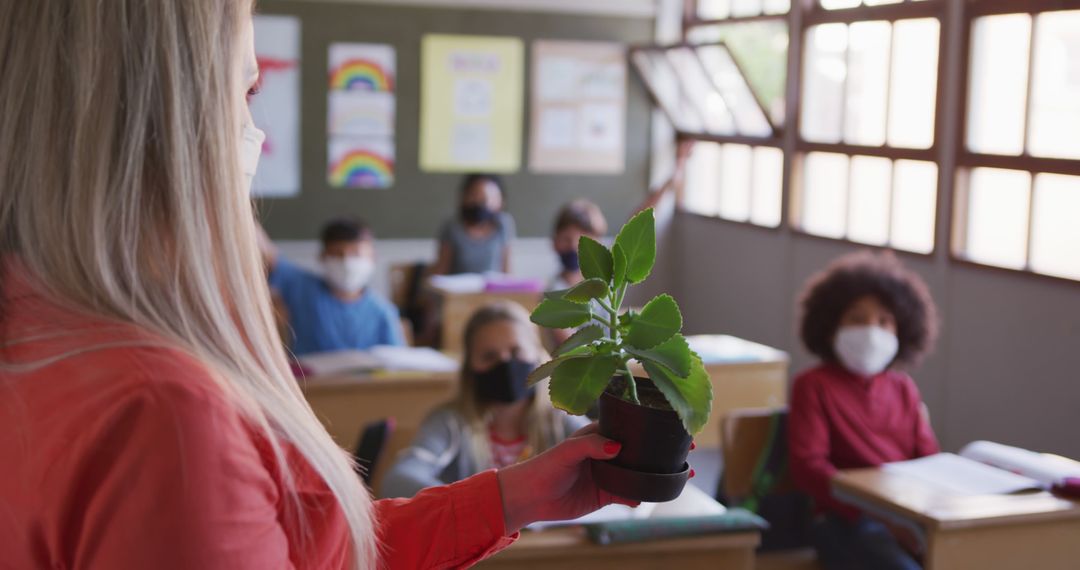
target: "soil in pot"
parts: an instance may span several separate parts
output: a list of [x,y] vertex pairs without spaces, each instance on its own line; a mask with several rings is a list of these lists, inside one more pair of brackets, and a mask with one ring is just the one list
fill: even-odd
[[659,501],[670,500],[678,496],[686,482],[688,469],[686,461],[692,439],[679,418],[653,383],[646,378],[638,378],[636,383],[640,405],[621,399],[627,383],[624,377],[616,377],[599,400],[600,434],[623,444],[620,453],[615,459],[594,464],[593,473],[597,482],[602,488],[625,498],[646,501]]

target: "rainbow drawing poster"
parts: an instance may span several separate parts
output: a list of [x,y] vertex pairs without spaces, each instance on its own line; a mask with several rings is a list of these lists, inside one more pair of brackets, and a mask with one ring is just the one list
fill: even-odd
[[350,43],[335,43],[329,47],[329,88],[334,91],[355,91],[377,93],[395,93],[396,77],[396,59],[395,50],[392,46],[384,44]]
[[332,187],[351,189],[380,189],[392,187],[394,180],[394,146],[391,139],[383,138],[339,137],[330,138],[328,152],[328,181]]

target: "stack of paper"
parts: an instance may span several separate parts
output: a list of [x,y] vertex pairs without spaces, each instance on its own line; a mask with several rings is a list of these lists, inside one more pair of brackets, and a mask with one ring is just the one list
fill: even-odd
[[369,372],[381,368],[378,359],[369,352],[354,350],[337,351],[305,355],[299,358],[300,363],[304,369],[308,370],[312,376],[320,376],[337,374]]
[[457,361],[434,349],[425,347],[377,346],[370,349],[370,354],[378,363],[380,369],[392,371],[451,372],[457,371],[460,365]]
[[1037,481],[1045,488],[1061,485],[1070,478],[1080,478],[1080,463],[1066,458],[986,441],[974,441],[961,450],[960,455],[972,460],[1029,477]]

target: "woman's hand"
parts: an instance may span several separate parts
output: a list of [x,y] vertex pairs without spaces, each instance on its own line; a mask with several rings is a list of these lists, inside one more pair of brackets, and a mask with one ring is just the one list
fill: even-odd
[[598,435],[595,423],[580,430],[559,445],[527,461],[501,469],[497,474],[502,495],[506,533],[512,533],[534,521],[573,519],[613,503],[623,504],[635,507],[640,504],[617,497],[598,488],[592,479],[589,459],[607,460],[617,456],[622,445]]

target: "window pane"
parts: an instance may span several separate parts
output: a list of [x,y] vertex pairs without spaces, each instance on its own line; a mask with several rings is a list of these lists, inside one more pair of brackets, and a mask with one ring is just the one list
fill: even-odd
[[699,113],[689,101],[682,89],[679,79],[667,58],[660,52],[636,52],[633,57],[633,61],[649,89],[656,97],[660,106],[676,128],[681,131],[695,133],[704,132],[704,127]]
[[802,205],[801,228],[808,233],[829,237],[840,238],[845,235],[846,187],[848,172],[848,157],[842,154],[826,153],[809,153],[805,159]]
[[1022,269],[1025,265],[1027,254],[1027,242],[1031,177],[1027,172],[984,168],[977,168],[971,171],[967,200],[966,257],[977,262],[1004,267]]
[[896,21],[893,31],[893,55],[890,86],[889,121],[888,144],[892,146],[914,148],[929,148],[934,142],[934,123],[937,91],[936,86],[938,68],[939,22],[933,18]]
[[767,14],[784,14],[790,11],[790,0],[763,0],[764,8],[764,12]]
[[686,164],[686,174],[683,199],[683,207],[688,211],[699,214],[712,216],[717,214],[719,207],[719,188],[721,157],[721,145],[708,142],[696,142]]
[[731,10],[732,17],[754,16],[762,14],[762,0],[731,0],[732,5]]
[[730,17],[731,5],[731,0],[698,0],[698,16],[703,19],[724,19]]
[[766,137],[772,134],[772,129],[767,117],[754,97],[746,80],[729,53],[722,45],[700,46],[697,51],[704,66],[724,101],[732,113],[738,134],[751,136]]
[[1041,174],[1036,176],[1033,221],[1032,244],[1030,266],[1035,271],[1052,275],[1080,279],[1080,178],[1061,175]]
[[754,150],[754,164],[751,215],[751,221],[755,224],[770,227],[777,227],[781,222],[783,165],[783,153],[780,149],[768,147],[759,147]]
[[810,29],[806,35],[806,47],[800,130],[804,139],[819,142],[840,142],[842,138],[841,127],[843,112],[844,86],[847,69],[845,58],[848,39],[847,28],[844,24],[824,24]]
[[888,242],[889,230],[890,199],[892,179],[892,162],[885,158],[862,156],[856,156],[851,159],[851,174],[849,194],[848,227],[848,238],[853,241],[875,245],[884,245]]
[[706,131],[713,134],[724,135],[735,134],[736,130],[732,113],[722,96],[718,93],[697,56],[691,48],[681,48],[667,51],[667,56],[675,70],[688,97],[695,105],[704,119]]
[[1026,106],[1031,24],[1031,17],[1025,13],[978,18],[974,23],[972,33],[972,52],[968,109],[967,146],[973,152],[1017,155],[1022,154]]
[[838,9],[855,7],[860,5],[860,0],[821,0],[821,6],[826,9]]
[[907,160],[897,160],[894,165],[894,176],[891,227],[891,245],[896,248],[921,253],[929,253],[933,250],[936,207],[937,167],[935,163]]
[[845,139],[848,143],[878,146],[885,143],[886,118],[891,31],[891,24],[883,21],[856,22],[849,27],[848,52],[848,70],[845,127]]
[[719,212],[720,217],[736,221],[747,221],[750,216],[750,201],[752,158],[752,151],[749,146],[734,144],[723,145],[722,156],[723,164],[721,170]]
[[786,21],[762,21],[692,28],[688,33],[688,39],[691,43],[700,44],[723,42],[744,73],[747,82],[761,101],[775,124],[783,124],[784,115],[788,37]]
[[1033,74],[1032,99],[1029,138],[1029,149],[1032,155],[1062,158],[1080,158],[1080,97],[1080,11],[1065,12],[1050,12],[1039,15],[1035,25],[1035,60]]
[[889,4],[894,4],[903,2],[905,0],[865,0],[865,4],[871,6]]

